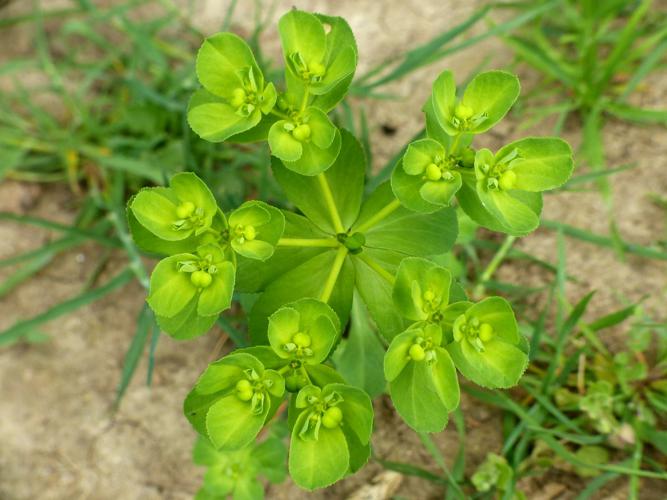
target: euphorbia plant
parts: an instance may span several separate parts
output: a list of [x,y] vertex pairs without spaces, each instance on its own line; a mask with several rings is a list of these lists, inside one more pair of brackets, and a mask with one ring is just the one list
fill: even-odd
[[511,234],[526,234],[538,226],[542,191],[562,185],[572,171],[570,147],[557,138],[529,138],[513,142],[494,153],[473,148],[472,139],[502,120],[519,93],[518,79],[509,73],[493,71],[477,75],[458,99],[451,72],[440,75],[425,106],[427,137],[411,144],[389,182],[364,197],[365,156],[357,138],[334,125],[327,114],[345,95],[356,68],[357,51],[353,35],[343,19],[291,10],[279,22],[285,65],[285,87],[266,81],[248,45],[228,32],[206,39],[197,57],[197,73],[203,88],[193,95],[188,114],[189,123],[202,138],[214,141],[269,141],[272,173],[288,199],[301,213],[278,209],[260,201],[250,201],[225,215],[204,183],[190,173],[174,175],[169,186],[145,189],[129,202],[129,221],[136,243],[146,251],[164,256],[152,273],[148,302],[165,332],[181,340],[205,333],[237,293],[255,300],[247,318],[253,346],[237,350],[208,366],[186,399],[183,410],[195,429],[217,449],[229,453],[250,446],[287,399],[290,438],[289,469],[294,482],[307,489],[326,486],[362,467],[369,457],[373,415],[371,402],[363,383],[336,369],[332,357],[350,320],[353,298],[364,302],[355,311],[366,309],[388,346],[384,362],[384,374],[393,403],[408,425],[421,432],[440,432],[459,401],[458,373],[485,387],[508,387],[516,384],[527,364],[527,344],[520,334],[510,305],[498,296],[471,303],[447,270],[430,259],[450,251],[458,232],[455,203],[480,225]]

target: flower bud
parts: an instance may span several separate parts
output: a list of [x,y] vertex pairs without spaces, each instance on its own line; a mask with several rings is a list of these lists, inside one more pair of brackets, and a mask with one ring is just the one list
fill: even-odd
[[425,174],[427,179],[431,181],[435,181],[440,180],[442,176],[442,172],[440,168],[435,163],[431,163],[426,167]]
[[311,337],[307,334],[301,332],[297,332],[292,338],[293,343],[302,348],[309,347],[311,344]]
[[513,189],[516,182],[517,176],[513,171],[509,170],[504,172],[500,178],[499,185],[504,190],[508,190]]
[[494,334],[492,326],[488,323],[482,323],[479,328],[479,337],[483,342],[487,342],[491,340]]
[[302,142],[310,138],[311,132],[310,126],[306,124],[301,124],[296,127],[292,132],[293,137],[297,140]]
[[257,234],[255,229],[254,226],[249,225],[245,227],[243,231],[243,235],[246,240],[251,241],[255,239]]
[[466,120],[472,117],[473,113],[473,109],[461,103],[459,103],[456,107],[454,113],[456,117],[462,120]]
[[338,426],[342,420],[343,416],[342,412],[339,407],[334,406],[327,409],[324,414],[322,418],[322,424],[325,428],[332,429]]
[[232,92],[232,96],[230,99],[230,105],[235,108],[241,107],[246,101],[246,95],[245,91],[241,88],[237,88]]
[[191,202],[187,201],[180,204],[176,209],[176,216],[180,219],[184,219],[188,218],[193,214],[195,210],[195,205]]
[[410,348],[408,353],[411,359],[415,361],[421,361],[425,359],[426,355],[426,354],[424,350],[421,345],[417,344],[413,344]]
[[212,276],[208,273],[201,270],[199,270],[192,273],[190,277],[191,282],[195,287],[200,288],[206,288],[211,284],[212,280]]
[[326,72],[326,68],[323,64],[316,62],[310,64],[309,69],[311,74],[318,77],[322,77],[325,73]]
[[250,381],[246,379],[242,379],[237,382],[236,386],[236,390],[240,392],[251,390],[252,390],[252,385]]

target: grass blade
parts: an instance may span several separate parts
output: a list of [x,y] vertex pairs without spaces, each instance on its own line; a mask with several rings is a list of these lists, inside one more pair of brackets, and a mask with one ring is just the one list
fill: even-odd
[[625,104],[608,103],[604,109],[617,118],[623,120],[632,121],[644,124],[652,124],[667,125],[667,110],[653,110],[635,107]]
[[[614,250],[614,244],[611,238],[606,237],[566,224],[557,221],[543,220],[541,226],[548,229],[557,230],[562,231],[564,235],[578,239],[582,241]],[[623,251],[643,257],[659,260],[667,260],[667,252],[660,249],[628,243],[622,240]]]
[[153,326],[152,313],[145,304],[138,315],[136,331],[126,354],[119,384],[117,390],[116,398],[114,404],[115,408],[117,409],[132,379],[144,350],[147,337]]
[[26,320],[19,321],[9,328],[0,333],[0,346],[16,342],[20,338],[44,323],[52,320],[69,313],[81,307],[91,303],[101,298],[131,281],[134,275],[129,268],[126,268],[106,283],[106,284],[80,294],[72,298],[60,303],[44,312]]
[[52,252],[42,254],[38,257],[29,261],[22,267],[6,278],[0,285],[0,298],[2,298],[12,291],[17,286],[44,268],[53,258],[55,254]]

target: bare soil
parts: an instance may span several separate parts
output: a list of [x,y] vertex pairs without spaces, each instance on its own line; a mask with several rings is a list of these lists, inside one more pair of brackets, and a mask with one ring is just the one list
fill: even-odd
[[[146,364],[143,360],[118,412],[111,408],[125,355],[145,292],[134,282],[102,300],[43,327],[51,340],[40,344],[16,345],[0,351],[0,500],[129,499],[190,499],[200,484],[202,471],[192,465],[190,455],[194,434],[181,412],[183,398],[209,359],[222,334],[218,330],[183,344],[162,335],[157,349],[154,379],[150,389],[145,383]],[[357,36],[360,52],[359,73],[430,38],[470,16],[480,2],[343,0],[337,1],[277,1],[276,15],[293,6],[345,16]],[[615,213],[621,234],[628,241],[647,245],[666,238],[665,211],[651,202],[650,195],[667,192],[667,138],[663,129],[610,122],[605,132],[609,165],[637,162],[637,167],[614,177]],[[567,285],[570,302],[595,289],[591,315],[610,311],[646,296],[646,308],[659,320],[665,320],[667,263],[628,256],[623,263],[611,252],[568,238],[567,265],[578,281]],[[420,108],[437,73],[449,67],[462,79],[489,55],[488,67],[503,67],[511,58],[499,41],[489,41],[424,69],[382,90],[398,94],[399,100],[367,102],[375,167],[379,168],[422,127]],[[93,270],[101,249],[90,244],[56,258],[46,269],[0,302],[0,330],[78,293]],[[306,494],[289,482],[269,488],[268,498],[388,498],[393,495],[411,499],[441,498],[441,489],[429,482],[383,472],[376,463],[328,490]],[[63,222],[73,220],[78,200],[63,186],[44,187],[7,181],[0,184],[0,210],[39,216]],[[376,401],[375,453],[383,459],[418,464],[437,473],[437,469],[417,438],[395,414],[388,399]],[[564,193],[546,197],[543,217],[604,234],[608,230],[604,204],[598,193]],[[465,396],[462,402],[467,428],[466,459],[469,472],[491,451],[500,452],[500,415]],[[0,225],[0,259],[38,247],[56,236],[51,232],[2,221]],[[581,483],[554,474],[521,483],[532,499],[572,499]],[[194,3],[193,19],[205,32],[214,32],[223,19],[227,3],[207,0]],[[555,262],[555,234],[541,229],[518,243],[520,248],[550,262]],[[522,284],[541,284],[551,278],[538,268],[505,264],[498,270],[499,279]],[[31,34],[20,30],[0,32],[0,59],[11,58],[29,49]],[[646,106],[665,107],[667,80],[660,77],[644,88],[642,98]],[[451,464],[459,443],[452,425],[435,439]],[[492,135],[490,142],[494,147],[521,136],[517,120],[511,120]],[[252,19],[250,2],[242,2],[236,30],[248,32]],[[122,255],[114,255],[98,281],[109,279],[122,262]],[[580,127],[574,121],[567,126],[566,136],[576,146],[579,142]],[[625,484],[619,481],[603,498],[626,498]],[[277,56],[276,32],[272,27],[266,34],[266,43]],[[659,498],[659,490],[645,487],[642,498]],[[0,268],[0,280],[14,269]],[[15,14],[26,7],[18,4],[10,7]],[[532,133],[549,134],[545,127]]]

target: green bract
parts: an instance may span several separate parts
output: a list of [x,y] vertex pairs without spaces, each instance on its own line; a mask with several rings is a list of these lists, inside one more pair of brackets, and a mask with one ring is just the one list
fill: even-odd
[[450,71],[445,71],[436,80],[433,85],[432,102],[436,118],[443,129],[452,137],[463,133],[478,134],[486,131],[502,119],[514,103],[520,93],[520,86],[518,78],[514,75],[501,71],[490,71],[478,74],[467,86],[460,101],[456,97],[456,87],[453,75]]
[[150,188],[141,190],[130,202],[129,207],[137,221],[146,229],[158,238],[167,241],[177,241],[186,239],[193,235],[199,235],[206,231],[212,224],[218,209],[216,201],[209,189],[194,173],[181,173],[173,176],[169,188]]
[[221,241],[225,244],[229,244],[235,253],[247,258],[264,261],[272,256],[276,245],[284,230],[284,217],[278,209],[259,201],[250,201],[243,204],[230,214],[228,232],[221,235]]
[[[572,151],[567,143],[557,138],[526,138],[512,143],[500,149],[495,155],[488,149],[478,150],[475,157],[475,166],[476,192],[482,205],[510,234],[525,234],[535,229],[539,223],[539,216],[541,201],[537,201],[539,192],[555,188],[563,184],[570,176],[573,168]],[[474,212],[470,214],[475,219]]]
[[460,189],[462,182],[461,175],[459,171],[459,159],[448,155],[442,144],[432,139],[427,138],[410,143],[402,162],[402,169],[399,165],[395,170],[392,178],[392,186],[397,196],[408,208],[412,208],[418,211],[432,212],[444,206],[448,206],[456,193]]
[[217,450],[237,450],[250,444],[264,425],[268,417],[275,412],[285,390],[285,382],[281,375],[275,371],[266,369],[258,359],[246,353],[234,353],[210,365],[201,376],[184,402],[184,414],[199,433],[208,437]]
[[[476,304],[468,303],[462,304],[465,311],[456,318],[452,327],[453,341],[446,346],[457,368],[465,377],[482,386],[492,388],[503,388],[515,386],[528,364],[527,344],[520,334],[511,307],[506,300],[499,297],[489,297]],[[457,303],[449,307],[461,307]]]
[[357,60],[357,49],[354,37],[348,25],[342,18],[311,14],[303,11],[293,10],[283,16],[279,22],[279,29],[286,69],[286,76],[288,91],[300,97],[309,93],[319,97],[315,99],[315,105],[328,112],[345,94],[355,71]]
[[160,316],[170,318],[181,312],[192,299],[196,297],[198,313],[203,316],[218,314],[230,305],[234,281],[234,268],[233,263],[227,260],[221,248],[216,245],[210,244],[199,247],[196,254],[178,254],[164,259],[158,263],[151,276],[150,292],[147,300],[152,309]]
[[[214,244],[199,246],[195,254],[184,253],[168,257],[159,262],[151,275],[150,290],[147,301],[157,316],[158,322],[163,329],[178,338],[188,338],[206,331],[221,312],[230,306],[234,287],[235,269],[233,262],[227,259],[222,248]],[[201,325],[196,324],[199,320]]]
[[204,88],[195,92],[190,101],[188,112],[188,121],[193,130],[203,138],[215,142],[223,141],[258,125],[263,116],[269,113],[276,102],[277,94],[272,83],[265,84],[263,75],[256,62],[252,51],[242,39],[232,33],[219,33],[206,39],[199,51],[196,64],[198,78]]
[[286,167],[302,175],[315,175],[322,172],[332,165],[339,153],[341,146],[340,132],[332,123],[324,112],[314,107],[310,107],[298,112],[291,110],[287,111],[289,119],[279,120],[272,125],[268,134],[268,141],[273,155],[281,159]]
[[369,443],[372,429],[373,417],[371,401],[367,394],[361,390],[344,384],[330,384],[321,388],[310,385],[303,388],[296,397],[296,402],[290,409],[298,414],[290,417],[293,422],[289,456],[289,470],[293,479],[299,486],[311,490],[329,485],[341,478],[349,471],[353,472],[359,469],[367,460],[370,453]]
[[390,394],[396,409],[409,426],[420,432],[440,432],[448,422],[448,413],[458,406],[460,393],[455,368],[447,351],[441,347],[442,331],[438,325],[427,324],[422,327],[413,327],[394,338],[386,354],[384,368],[385,376],[390,383]]
[[[285,378],[287,391],[296,392],[312,381],[339,381],[340,378],[329,373],[329,368],[321,365],[328,357],[340,334],[340,323],[334,311],[324,303],[313,299],[301,299],[278,310],[269,317],[268,328],[268,339],[274,354],[274,359],[270,361],[270,366],[280,371]],[[266,360],[270,354],[265,352]]]
[[425,259],[413,258],[407,258],[402,261],[397,273],[393,291],[394,304],[401,315],[413,321],[427,321],[438,325],[442,320],[442,313],[449,302],[449,293],[452,282],[451,273],[446,269],[441,267],[436,264]]
[[287,451],[285,446],[277,436],[272,436],[260,444],[254,445],[234,451],[222,452],[215,449],[208,439],[198,436],[193,452],[193,460],[195,464],[207,467],[202,488],[197,493],[194,500],[202,500],[226,498],[230,495],[235,499],[249,500],[264,499],[264,488],[258,476],[263,476],[267,478],[273,483],[278,483],[285,479],[286,471],[285,466],[287,455]]

